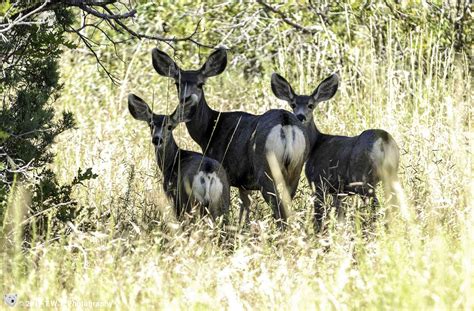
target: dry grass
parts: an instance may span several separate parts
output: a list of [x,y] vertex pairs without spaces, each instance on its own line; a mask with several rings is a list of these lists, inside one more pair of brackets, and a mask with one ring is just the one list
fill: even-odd
[[[169,203],[164,197],[146,126],[130,118],[126,105],[126,95],[132,91],[154,105],[154,111],[162,113],[171,111],[176,101],[174,85],[154,72],[150,60],[150,46],[139,44],[121,55],[127,61],[116,68],[124,83],[117,87],[98,74],[93,60],[79,52],[65,53],[63,64],[65,89],[57,106],[75,112],[78,128],[62,135],[56,146],[57,157],[53,167],[63,181],[70,181],[80,167],[91,167],[100,176],[75,193],[77,200],[88,208],[82,217],[95,224],[94,231],[81,231],[71,224],[72,233],[54,242],[39,243],[26,251],[12,250],[2,264],[0,292],[17,292],[21,300],[39,304],[58,303],[64,309],[96,303],[96,307],[127,309],[275,309],[472,309],[474,305],[474,213],[472,207],[472,84],[467,58],[451,50],[441,51],[436,41],[421,50],[407,40],[407,54],[396,55],[389,40],[386,61],[378,63],[370,46],[350,50],[352,64],[338,68],[322,68],[325,46],[302,46],[297,50],[289,44],[280,44],[278,52],[279,66],[274,68],[289,78],[298,93],[309,93],[328,72],[340,69],[342,85],[336,98],[318,107],[315,117],[322,132],[355,135],[368,128],[382,128],[392,133],[402,150],[400,176],[413,218],[407,222],[395,216],[388,230],[378,225],[366,235],[360,227],[364,208],[359,200],[349,200],[345,203],[350,215],[344,223],[331,220],[327,234],[314,236],[310,217],[311,195],[304,181],[292,206],[293,213],[288,230],[281,232],[275,228],[271,213],[259,195],[255,194],[251,226],[240,232],[233,230],[224,231],[205,220],[180,225],[169,214]],[[257,113],[276,107],[288,108],[270,93],[270,72],[245,81],[239,67],[230,67],[223,75],[210,80],[206,88],[206,97],[212,108],[224,110],[240,109]],[[180,147],[198,150],[181,124],[175,135]],[[237,222],[237,195],[233,191],[232,224]]]

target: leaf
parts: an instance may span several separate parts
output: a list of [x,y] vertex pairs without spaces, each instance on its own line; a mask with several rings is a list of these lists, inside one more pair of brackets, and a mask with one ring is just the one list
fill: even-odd
[[10,137],[10,136],[7,132],[0,130],[0,142],[2,143]]
[[74,179],[71,185],[84,184],[81,182],[94,179],[98,177],[98,175],[94,173],[93,174],[92,168],[87,168],[83,173],[79,167],[78,174]]
[[0,3],[0,15],[5,16],[5,15],[7,12],[11,7],[11,5],[10,0],[7,0],[7,1]]
[[63,42],[63,45],[68,48],[71,49],[75,49],[79,46],[77,44],[72,41],[68,40],[67,40]]

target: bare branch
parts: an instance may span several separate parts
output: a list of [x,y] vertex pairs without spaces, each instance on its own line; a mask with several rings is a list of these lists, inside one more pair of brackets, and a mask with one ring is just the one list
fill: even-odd
[[82,10],[95,16],[100,18],[109,20],[110,18],[111,20],[126,19],[132,17],[134,17],[136,13],[136,10],[134,9],[130,11],[123,14],[104,14],[86,5],[81,4],[81,5],[77,6]]
[[318,32],[314,29],[311,29],[303,26],[293,21],[289,18],[282,12],[266,3],[262,0],[257,0],[256,2],[258,3],[268,10],[280,16],[282,20],[283,21],[287,24],[300,31],[307,34],[314,34]]
[[[39,3],[25,8],[21,11],[5,17],[0,22],[0,38],[5,41],[9,40],[14,41],[8,38],[9,31],[16,26],[21,25],[30,25],[42,23],[35,19],[41,12],[50,11],[57,8],[71,8],[78,9],[81,14],[81,26],[75,29],[70,26],[65,27],[65,31],[71,32],[77,35],[80,40],[93,55],[96,58],[98,66],[103,69],[115,85],[118,81],[106,68],[99,58],[95,49],[100,45],[93,41],[85,34],[85,30],[93,28],[93,32],[99,31],[107,40],[113,44],[115,50],[115,54],[118,56],[116,45],[120,43],[135,39],[143,39],[152,40],[164,43],[174,49],[173,43],[188,41],[200,47],[209,48],[214,48],[214,46],[205,44],[198,41],[195,37],[199,30],[201,20],[196,25],[194,31],[190,34],[183,37],[168,37],[141,33],[131,28],[126,21],[131,19],[136,15],[137,10],[129,7],[117,0],[43,0]],[[117,41],[114,37],[107,29],[109,27],[117,33],[125,34],[128,39]],[[89,18],[97,18],[99,22],[95,20],[91,21]],[[101,23],[104,27],[99,26]]]
[[24,15],[20,15],[12,21],[6,24],[0,24],[0,28],[4,29],[0,29],[0,33],[3,33],[8,31],[17,25],[21,23],[21,24],[25,24],[25,20],[29,17],[34,15],[42,11],[50,2],[50,0],[45,0],[40,6],[31,11]]
[[[116,24],[117,24],[124,30],[133,36],[142,39],[147,39],[160,41],[165,42],[173,42],[190,41],[197,45],[201,47],[212,48],[216,47],[204,44],[203,44],[193,39],[197,32],[200,26],[201,20],[199,20],[193,32],[189,35],[185,37],[177,38],[176,37],[172,38],[157,36],[150,35],[139,33],[131,29],[127,26],[120,20],[115,20]],[[110,14],[112,13],[110,9],[106,7],[103,8]]]
[[409,17],[409,16],[398,10],[397,10],[394,8],[392,6],[389,2],[390,1],[384,0],[385,5],[386,5],[394,16],[400,19],[408,19]]
[[117,2],[117,0],[65,0],[62,2],[75,6],[82,5],[101,6],[106,5],[113,4]]
[[88,38],[75,29],[71,27],[70,30],[78,35],[81,40],[86,46],[88,49],[94,56],[96,60],[98,65],[102,68],[112,82],[117,85],[119,84],[117,78],[111,74],[108,70],[103,64],[96,52],[95,52],[91,43],[92,41]]
[[[24,19],[44,11],[50,10],[60,5],[76,7],[89,14],[107,21],[108,24],[116,31],[121,32],[120,29],[139,39],[148,39],[163,42],[168,44],[175,42],[189,41],[201,47],[210,48],[215,48],[213,46],[202,43],[193,38],[197,33],[200,23],[197,24],[193,33],[185,37],[164,37],[156,35],[151,35],[139,33],[133,30],[126,25],[121,20],[129,19],[135,16],[137,11],[134,9],[122,14],[115,14],[107,5],[114,5],[118,0],[46,0],[41,4],[24,10],[13,15],[14,21],[19,22],[24,21]],[[0,34],[7,31],[17,25],[11,22],[6,23],[0,24]],[[99,12],[91,6],[99,6],[105,10],[107,14]]]

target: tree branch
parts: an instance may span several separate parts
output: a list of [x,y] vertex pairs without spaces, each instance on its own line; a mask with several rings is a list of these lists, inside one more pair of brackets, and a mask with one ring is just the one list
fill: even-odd
[[130,11],[123,14],[104,14],[86,5],[82,4],[78,5],[78,7],[82,10],[95,16],[104,19],[110,20],[128,19],[126,18],[134,17],[136,13],[136,10],[134,9]]
[[[40,3],[24,8],[20,11],[5,17],[0,21],[0,37],[5,41],[15,41],[8,38],[8,34],[14,36],[13,28],[20,25],[30,25],[37,24],[39,20],[35,20],[39,14],[46,11],[51,11],[60,8],[71,8],[78,9],[82,14],[81,26],[76,29],[70,26],[64,27],[65,31],[71,32],[77,35],[86,48],[93,54],[99,67],[102,68],[114,84],[117,84],[118,79],[110,73],[101,61],[95,50],[99,44],[95,43],[86,35],[84,31],[91,28],[95,31],[100,31],[105,38],[114,45],[115,52],[117,56],[116,44],[133,39],[143,39],[152,40],[164,43],[168,45],[174,49],[173,43],[188,41],[200,47],[209,48],[214,48],[214,46],[202,43],[194,38],[198,32],[201,21],[198,21],[194,30],[192,33],[183,37],[167,37],[156,35],[141,33],[129,27],[126,21],[132,19],[137,13],[136,9],[130,8],[126,5],[118,0],[42,0]],[[113,31],[109,35],[108,27],[121,34],[129,35],[129,39],[118,41],[114,40]],[[86,19],[91,17],[97,18],[99,22]],[[104,27],[98,26],[105,20]],[[123,4],[119,8],[116,4]],[[121,13],[121,9],[125,11]]]
[[85,45],[88,49],[94,56],[98,65],[102,68],[109,78],[114,84],[118,85],[118,79],[110,73],[106,67],[105,67],[97,54],[94,50],[89,38],[88,38],[75,29],[71,27],[71,31],[77,34],[81,40]]
[[[85,12],[99,18],[106,20],[108,23],[114,30],[119,31],[119,28],[114,25],[115,22],[122,29],[134,37],[141,39],[145,39],[154,40],[166,43],[189,41],[201,47],[210,48],[214,48],[214,46],[201,43],[193,38],[197,33],[200,23],[199,21],[193,33],[185,37],[175,38],[177,37],[164,37],[156,35],[150,35],[139,33],[131,29],[121,21],[134,17],[137,11],[134,9],[122,14],[115,14],[107,5],[115,4],[118,0],[46,0],[42,3],[25,9],[12,15],[13,23],[4,19],[0,25],[0,33],[5,32],[16,26],[16,23],[24,21],[25,19],[41,12],[51,10],[60,5],[76,7]],[[102,13],[91,7],[94,6],[101,6],[108,14]]]
[[25,20],[29,17],[42,11],[50,2],[50,0],[45,0],[42,4],[37,7],[24,15],[19,15],[12,21],[6,24],[0,24],[0,28],[4,27],[2,28],[4,29],[0,29],[0,33],[3,33],[8,31],[17,25],[21,23],[21,24],[25,24]]
[[[199,20],[193,32],[189,35],[185,37],[177,38],[176,37],[172,38],[150,35],[139,33],[131,29],[127,26],[120,20],[115,20],[116,25],[117,24],[124,30],[133,36],[142,39],[147,39],[160,41],[165,42],[173,42],[190,41],[199,46],[209,48],[214,48],[214,46],[203,44],[193,39],[199,28],[201,20]],[[103,8],[110,14],[112,13],[110,9],[106,7]]]
[[280,16],[282,20],[283,21],[287,24],[300,31],[306,34],[314,34],[318,32],[314,29],[311,29],[303,26],[293,21],[289,18],[282,12],[266,3],[262,0],[257,0],[256,2],[258,3],[268,10]]

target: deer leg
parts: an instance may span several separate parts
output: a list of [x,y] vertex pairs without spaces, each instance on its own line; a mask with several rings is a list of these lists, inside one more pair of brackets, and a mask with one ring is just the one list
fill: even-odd
[[326,212],[325,214],[324,201],[324,194],[320,191],[317,189],[315,194],[314,203],[314,229],[316,233],[318,233],[322,230],[323,226],[323,222]]
[[285,209],[281,201],[273,191],[262,187],[261,192],[265,200],[271,207],[273,211],[273,215],[276,220],[277,225],[280,229],[284,229],[285,228],[285,224],[287,220],[287,217]]
[[371,199],[370,207],[371,211],[370,224],[372,227],[375,223],[378,217],[379,209],[380,205],[379,201],[377,197],[374,193]]
[[366,220],[363,222],[366,224],[363,226],[367,228],[365,229],[371,231],[375,228],[374,226],[378,217],[377,212],[378,214],[379,201],[375,193],[376,192],[369,192],[363,196],[364,202],[368,207],[368,211],[366,215]]
[[[266,170],[261,170],[258,175],[258,182],[260,186],[260,190],[267,204],[269,204],[273,211],[273,215],[276,220],[277,226],[281,229],[285,229],[286,222],[288,217],[286,208],[285,203],[290,203],[283,200],[282,199],[280,191],[288,191],[287,185],[285,180],[276,180],[272,177],[271,168],[268,166]],[[288,202],[291,198],[290,193],[283,193],[284,198],[286,195]]]
[[273,215],[277,222],[277,224],[280,229],[284,229],[287,218],[287,213],[284,205],[278,193],[276,186],[270,178],[267,177],[260,180],[261,192],[265,200],[271,207],[273,211]]
[[295,169],[294,169],[293,173],[289,175],[287,181],[289,194],[291,199],[293,199],[296,194],[297,188],[298,190],[298,185],[300,181],[301,174],[303,166],[302,164]]
[[345,218],[345,211],[341,206],[341,200],[339,197],[338,193],[334,194],[333,195],[333,203],[335,207],[336,211],[337,218],[339,222],[343,221]]
[[249,207],[251,203],[250,196],[250,191],[239,188],[239,195],[241,202],[240,206],[239,219],[239,225],[241,225],[244,212],[245,210],[245,223],[246,225],[249,221],[249,217],[250,209]]

